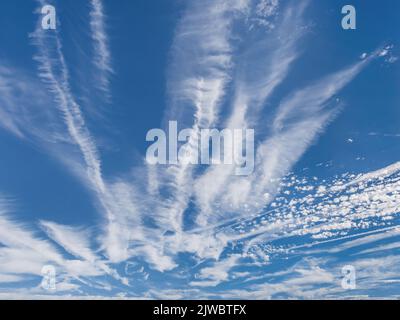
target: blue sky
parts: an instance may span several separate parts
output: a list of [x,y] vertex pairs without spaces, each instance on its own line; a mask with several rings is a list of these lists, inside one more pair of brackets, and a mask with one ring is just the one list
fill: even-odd
[[[341,29],[342,9],[349,1],[221,0],[189,1],[162,1],[94,0],[83,2],[13,0],[0,3],[0,200],[0,298],[86,297],[171,298],[313,299],[318,298],[397,298],[400,293],[400,230],[399,221],[400,195],[399,66],[399,1],[350,0],[356,9],[357,30]],[[177,121],[179,129],[250,128],[255,130],[255,169],[249,176],[234,176],[232,166],[150,165],[146,162],[146,133],[153,128],[166,128],[169,121]],[[48,4],[56,8],[57,30],[43,30],[41,8]],[[52,266],[56,273],[56,291],[43,287],[43,266]],[[355,288],[342,287],[344,266],[354,268]]]

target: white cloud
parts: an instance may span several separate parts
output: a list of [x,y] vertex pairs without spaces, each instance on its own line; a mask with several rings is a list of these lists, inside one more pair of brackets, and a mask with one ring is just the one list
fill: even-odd
[[109,77],[113,73],[113,69],[111,65],[111,54],[109,48],[109,42],[106,31],[105,20],[104,8],[103,4],[101,0],[91,0],[90,22],[91,30],[91,34],[94,44],[94,62],[100,72],[100,76],[98,79],[99,83],[98,84],[99,88],[105,92],[106,98],[110,98],[110,90],[109,86],[110,82]]
[[[225,127],[234,128],[257,128],[263,125],[259,122],[260,114],[267,100],[286,77],[292,64],[299,55],[298,50],[299,40],[303,38],[305,32],[298,27],[303,23],[303,14],[305,7],[305,2],[300,2],[299,4],[289,8],[284,12],[282,20],[276,33],[267,35],[269,41],[265,41],[266,34],[262,34],[257,41],[252,42],[241,55],[243,59],[238,61],[238,75],[235,81],[235,96],[230,117],[225,122]],[[230,217],[222,216],[217,212],[225,215],[234,210],[238,210],[246,201],[247,195],[250,191],[250,181],[243,178],[232,177],[234,166],[217,166],[209,169],[200,177],[196,181],[195,187],[197,200],[202,211],[198,218],[200,224],[214,223]],[[218,203],[219,208],[214,207],[215,198],[221,199]],[[219,197],[223,193],[225,197]],[[205,184],[208,188],[204,189]]]
[[[107,225],[104,230],[105,234],[103,238],[104,249],[112,261],[121,261],[127,259],[127,248],[129,244],[129,238],[131,233],[128,229],[130,225],[126,225],[126,215],[120,210],[119,203],[123,195],[114,194],[111,190],[118,191],[118,185],[114,186],[109,186],[103,177],[101,166],[102,166],[100,156],[97,145],[86,124],[85,118],[81,107],[77,102],[70,87],[70,78],[68,66],[63,53],[61,41],[58,34],[58,30],[53,33],[49,34],[42,30],[39,23],[35,31],[31,37],[38,51],[35,57],[39,64],[39,76],[50,92],[53,96],[59,110],[65,123],[72,145],[78,148],[80,155],[79,165],[80,169],[76,169],[77,163],[72,163],[74,170],[84,171],[87,184],[94,193],[107,220]],[[96,1],[93,4],[96,10],[100,10],[100,2]],[[137,214],[130,210],[129,213],[132,214],[132,219],[136,220]],[[97,12],[93,19],[100,19]],[[95,28],[99,28],[99,24],[95,24]],[[101,30],[96,30],[96,32],[101,32]],[[95,37],[100,37],[99,33]]]

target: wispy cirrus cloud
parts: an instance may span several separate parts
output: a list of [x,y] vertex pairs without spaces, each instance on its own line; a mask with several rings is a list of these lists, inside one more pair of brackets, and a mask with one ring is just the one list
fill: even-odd
[[[33,231],[19,223],[13,221],[8,217],[11,204],[2,198],[0,200],[0,217],[1,221],[0,225],[1,233],[0,231],[1,255],[1,272],[5,274],[29,274],[40,275],[42,266],[49,262],[53,262],[62,265],[63,257],[57,251],[48,241],[42,240],[35,236]],[[21,265],[20,261],[24,257],[25,263]]]
[[105,22],[106,16],[104,12],[103,3],[101,0],[91,0],[90,3],[91,7],[90,16],[91,36],[94,44],[93,48],[94,52],[94,62],[99,71],[98,86],[105,94],[107,99],[111,98],[110,83],[110,75],[114,73],[111,62],[111,53],[109,47],[109,40],[106,31],[106,24]]
[[[262,41],[249,44],[243,53],[234,45],[226,46],[221,57],[216,49],[211,50],[208,43],[215,44],[212,40],[200,42],[200,46],[207,42],[207,46],[197,51],[203,55],[192,53],[196,45],[185,45],[189,33],[194,40],[198,34],[201,39],[207,39],[202,27],[196,24],[197,19],[205,19],[196,6],[189,7],[187,15],[182,18],[185,33],[178,30],[172,52],[175,61],[184,61],[185,54],[189,54],[192,58],[184,72],[176,72],[171,76],[170,87],[172,106],[166,117],[182,119],[183,123],[193,123],[194,133],[205,124],[217,127],[221,125],[236,128],[256,127],[263,133],[258,144],[255,172],[248,177],[236,177],[232,175],[232,166],[212,167],[203,173],[195,171],[190,165],[171,166],[169,175],[159,177],[165,184],[156,185],[163,190],[168,190],[166,203],[158,208],[160,213],[153,214],[155,221],[162,222],[165,231],[174,231],[174,234],[164,237],[164,249],[171,256],[188,249],[203,258],[218,258],[230,241],[246,238],[246,233],[234,236],[218,231],[218,237],[214,236],[212,229],[220,225],[244,216],[251,212],[261,212],[275,197],[280,187],[279,181],[283,178],[339,111],[341,106],[333,98],[362,71],[371,61],[380,56],[380,50],[347,67],[318,79],[314,83],[302,89],[297,89],[283,98],[278,106],[270,112],[271,128],[265,129],[259,115],[269,98],[288,75],[291,67],[303,50],[298,43],[309,31],[303,16],[309,1],[304,1],[283,8],[283,19],[276,23],[278,32],[269,35],[252,25],[247,32],[254,37],[259,36],[260,40],[270,35],[272,43]],[[197,90],[193,79],[198,67],[205,73],[216,65],[201,64],[208,61],[225,61],[230,63],[218,67],[216,75],[223,75],[224,86],[213,85],[218,95],[208,90]],[[196,223],[200,228],[188,233],[183,229],[183,219],[191,214],[197,216]],[[195,134],[185,147],[190,156],[195,156]],[[235,100],[224,99],[228,85],[234,85]],[[253,4],[247,3],[235,18],[246,16]],[[223,105],[229,105],[228,117],[223,118],[218,112]],[[214,240],[213,248],[204,256],[205,248],[211,249],[205,239],[210,237]],[[214,32],[211,39],[223,35],[229,39],[234,35],[223,32]],[[190,208],[193,198],[200,211],[194,212]],[[265,230],[261,228],[258,234],[264,234],[273,230],[268,225]],[[201,77],[199,82],[203,85],[213,78]],[[218,9],[211,9],[212,13],[218,13],[225,7],[221,5]],[[254,71],[255,66],[265,66],[264,70]],[[245,45],[247,33],[240,35]],[[209,60],[205,58],[207,52],[215,58]],[[178,62],[172,61],[172,71]],[[256,231],[250,231],[247,237],[254,235]],[[200,108],[203,102],[208,109]],[[284,229],[288,225],[282,224],[280,228]],[[189,247],[181,244],[192,243]]]
[[[217,166],[205,169],[182,163],[160,168],[140,163],[125,175],[104,174],[101,150],[89,128],[84,104],[71,85],[74,80],[59,30],[45,33],[38,27],[31,37],[37,51],[35,58],[41,83],[36,83],[22,71],[13,77],[14,68],[0,66],[0,125],[23,140],[33,133],[43,146],[50,136],[55,146],[63,150],[61,160],[78,175],[92,193],[97,208],[104,219],[89,232],[87,228],[63,225],[48,221],[40,221],[41,238],[27,228],[11,221],[6,214],[0,216],[1,260],[0,283],[23,281],[28,276],[39,276],[42,264],[53,263],[62,270],[61,289],[79,294],[85,287],[108,291],[111,296],[119,286],[136,292],[131,285],[136,278],[129,279],[129,264],[146,282],[142,297],[209,297],[215,294],[225,297],[273,298],[278,297],[305,298],[342,296],[346,293],[338,285],[340,267],[335,255],[381,241],[391,241],[376,248],[378,252],[397,248],[397,230],[391,226],[399,210],[398,181],[398,164],[357,176],[347,172],[345,176],[321,182],[295,176],[289,172],[346,105],[335,97],[375,60],[387,56],[388,46],[338,69],[330,70],[305,84],[284,85],[307,50],[306,38],[311,28],[306,16],[309,1],[286,2],[274,0],[207,1],[188,3],[175,31],[167,75],[168,107],[163,121],[178,120],[179,129],[186,127],[193,129],[184,148],[189,158],[196,156],[198,134],[202,128],[256,128],[256,170],[247,177],[233,176],[234,166]],[[90,24],[94,50],[93,60],[99,77],[97,85],[107,98],[111,97],[110,78],[113,72],[103,3],[99,0],[91,0]],[[377,285],[377,281],[392,281],[397,270],[388,267],[398,259],[392,256],[379,276],[364,283],[366,288]],[[43,111],[48,127],[31,120],[32,113],[26,106],[45,100]],[[373,249],[361,250],[347,261],[365,269]],[[280,272],[270,272],[267,267],[281,259],[288,261],[289,266]],[[19,261],[26,256],[29,263],[20,267],[8,261]],[[156,279],[166,278],[158,292],[154,290]],[[340,242],[334,250],[324,250],[324,245]],[[232,286],[233,290],[220,291],[221,284]],[[15,111],[21,103],[23,118]],[[114,270],[123,270],[125,277]],[[40,295],[39,290],[30,293]]]
[[[224,126],[231,128],[259,128],[263,125],[259,122],[260,114],[268,99],[288,75],[290,67],[299,55],[299,41],[304,38],[306,31],[298,26],[303,24],[303,14],[308,2],[300,2],[299,4],[288,8],[284,11],[282,20],[277,26],[278,32],[265,34],[265,30],[252,27],[248,32],[249,36],[255,36],[257,40],[245,45],[244,51],[237,60],[238,68],[235,84],[234,99],[231,114],[224,122]],[[196,198],[202,211],[198,218],[198,222],[207,223],[207,215],[212,215],[213,222],[229,218],[220,216],[218,212],[226,214],[230,211],[239,209],[245,202],[243,198],[246,194],[244,188],[249,187],[249,182],[244,178],[237,178],[233,177],[234,166],[225,166],[210,167],[208,171],[196,180]],[[222,208],[216,208],[213,204],[220,193],[225,189],[229,190],[226,200],[218,200],[217,205]],[[276,6],[278,2],[270,3],[259,2],[266,11],[269,5]],[[233,190],[232,185],[241,185],[242,190]],[[210,186],[206,191],[201,186],[206,184]],[[268,41],[263,40],[266,36],[271,39]],[[263,66],[261,70],[259,66]]]
[[[31,36],[32,40],[38,51],[35,59],[39,65],[39,76],[53,96],[57,107],[64,121],[70,139],[69,143],[77,148],[80,153],[80,158],[77,163],[69,163],[74,166],[78,166],[80,171],[85,171],[84,181],[86,179],[87,184],[94,193],[97,200],[106,219],[104,247],[111,260],[115,261],[127,258],[127,248],[131,232],[123,227],[126,221],[120,213],[118,196],[113,194],[109,189],[107,182],[103,178],[100,155],[95,140],[87,127],[84,114],[73,93],[70,84],[70,75],[65,57],[63,53],[62,44],[57,30],[52,33],[47,33],[41,29],[39,20],[36,30]],[[131,214],[130,219],[136,219],[136,214]],[[44,4],[40,0],[39,4]]]
[[48,142],[62,141],[64,137],[55,135],[54,131],[60,128],[60,124],[57,120],[55,113],[42,107],[42,105],[47,105],[50,101],[45,93],[44,88],[37,80],[35,76],[10,64],[9,62],[2,60],[0,64],[0,126],[12,134],[21,139],[32,141],[44,140]]
[[0,202],[0,242],[1,246],[0,251],[0,277],[8,281],[20,281],[35,278],[39,287],[41,279],[43,266],[48,265],[54,265],[60,273],[60,279],[64,277],[73,277],[77,279],[82,276],[90,276],[102,274],[102,272],[94,272],[94,268],[77,260],[67,259],[64,256],[49,240],[45,240],[39,237],[35,231],[33,226],[27,226],[12,219],[10,214],[12,205],[1,197]]
[[[247,1],[238,1],[230,2],[222,0],[217,3],[213,1],[194,2],[189,4],[185,14],[176,30],[174,42],[172,48],[172,61],[169,70],[168,90],[171,102],[170,108],[166,115],[166,119],[176,119],[181,124],[188,124],[193,130],[184,147],[190,158],[194,156],[199,130],[216,126],[219,116],[222,101],[225,95],[225,90],[231,78],[233,46],[231,42],[231,28],[237,15],[243,14],[247,7]],[[171,195],[172,205],[161,208],[162,212],[167,215],[166,223],[171,224],[170,229],[176,232],[182,232],[183,212],[187,206],[191,193],[191,189],[187,187],[191,184],[193,167],[189,164],[179,164],[168,168],[165,184],[171,189]]]

